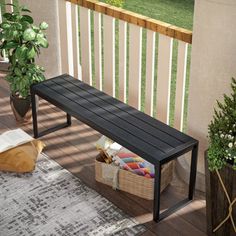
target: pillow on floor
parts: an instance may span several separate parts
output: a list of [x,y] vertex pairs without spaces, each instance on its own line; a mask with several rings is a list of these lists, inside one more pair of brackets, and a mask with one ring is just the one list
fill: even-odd
[[41,152],[45,146],[44,143],[38,140],[34,140],[32,141],[27,143],[11,149],[2,153],[0,153],[0,171],[4,171],[20,173],[31,172],[35,169],[35,164],[38,156]]

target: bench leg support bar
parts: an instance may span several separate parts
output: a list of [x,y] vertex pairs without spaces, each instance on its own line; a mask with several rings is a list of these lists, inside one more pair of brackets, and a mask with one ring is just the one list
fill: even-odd
[[55,126],[42,131],[43,132],[38,133],[36,137],[35,135],[35,138],[38,138],[48,134],[56,131],[67,127],[71,125],[66,124],[68,123],[62,123],[64,124],[60,124]]
[[183,200],[180,201],[176,204],[170,207],[166,210],[160,213],[160,199],[161,173],[161,165],[159,162],[155,167],[155,175],[154,190],[154,194],[153,215],[153,219],[156,223],[167,217],[178,210],[182,208],[191,202],[193,198],[196,180],[197,163],[198,149],[198,144],[196,144],[193,148],[192,152],[191,161],[190,173],[188,197]]
[[199,144],[195,145],[192,151],[190,172],[189,189],[189,194],[188,196],[189,200],[192,200],[193,198],[195,186],[196,181],[197,165],[198,149],[198,145]]
[[36,99],[35,95],[31,90],[31,99],[32,113],[33,123],[33,127],[34,137],[37,138],[38,136],[38,131],[37,118],[37,114]]
[[31,93],[32,111],[33,122],[33,126],[34,138],[38,138],[50,133],[54,132],[58,130],[66,127],[71,126],[72,122],[71,121],[71,117],[68,113],[66,117],[66,122],[62,124],[60,124],[45,130],[39,133],[38,128],[37,113],[37,109],[35,95],[34,93]]
[[160,197],[161,191],[160,193],[161,179],[161,165],[159,162],[155,167],[155,173],[154,190],[154,195],[153,212],[153,217],[154,221],[158,222],[160,219]]

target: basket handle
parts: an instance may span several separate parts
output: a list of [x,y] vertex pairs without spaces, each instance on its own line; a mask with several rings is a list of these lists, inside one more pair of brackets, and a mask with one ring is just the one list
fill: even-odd
[[114,172],[114,174],[112,184],[112,188],[115,190],[119,189],[119,168],[116,168]]

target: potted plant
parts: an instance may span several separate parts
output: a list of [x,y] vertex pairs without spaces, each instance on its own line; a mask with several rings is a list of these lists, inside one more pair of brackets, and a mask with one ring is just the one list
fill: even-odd
[[230,96],[224,94],[224,100],[221,104],[218,100],[217,102],[219,110],[215,110],[213,119],[209,126],[209,148],[206,154],[206,195],[208,235],[236,235],[236,161],[236,80],[232,78],[231,89],[232,87],[232,92]]
[[7,75],[5,78],[9,83],[11,92],[10,99],[10,103],[14,114],[17,121],[22,122],[28,121],[31,117],[30,85],[45,80],[44,69],[35,63],[36,56],[39,56],[41,48],[48,48],[48,43],[44,31],[48,28],[48,24],[46,22],[42,22],[39,26],[34,25],[34,19],[28,14],[30,11],[27,7],[18,5],[8,4],[14,6],[14,11],[11,13],[7,13],[3,14],[3,21],[0,25],[0,50],[1,54],[5,53],[9,60],[9,70]]

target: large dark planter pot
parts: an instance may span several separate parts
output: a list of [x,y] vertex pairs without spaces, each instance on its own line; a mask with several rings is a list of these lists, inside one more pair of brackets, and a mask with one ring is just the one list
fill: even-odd
[[[31,98],[29,95],[28,97],[24,99],[25,98],[19,98],[19,97],[12,94],[10,96],[10,104],[14,115],[17,122],[20,123],[26,123],[30,122],[32,118],[31,103]],[[37,102],[38,98],[36,101]]]
[[[229,212],[228,210],[229,204],[223,189],[219,181],[217,174],[214,172],[210,172],[208,168],[207,156],[207,152],[205,152],[205,161],[206,183],[206,202],[207,224],[207,234],[210,236],[214,235],[215,236],[231,236],[236,235],[233,229],[230,219],[228,219],[226,223],[217,231],[214,234],[213,231],[227,216]],[[229,195],[231,202],[236,196],[236,172],[229,163],[223,169],[219,171],[224,184],[226,188]],[[236,222],[236,205],[234,205],[232,214],[235,222]]]

